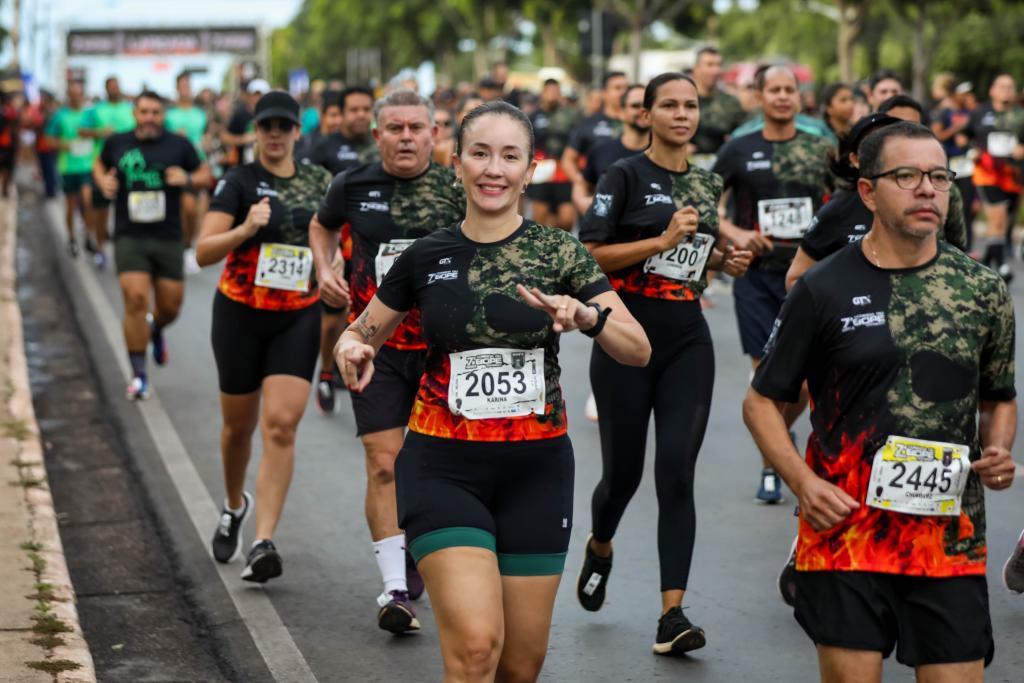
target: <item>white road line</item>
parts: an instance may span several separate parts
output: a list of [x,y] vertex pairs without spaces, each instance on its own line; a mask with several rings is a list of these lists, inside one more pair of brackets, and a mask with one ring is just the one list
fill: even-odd
[[[318,683],[316,678],[267,595],[260,587],[242,583],[237,565],[226,565],[214,562],[208,539],[220,515],[219,506],[210,496],[168,415],[154,391],[148,401],[136,403],[203,547],[205,548],[237,610],[242,618],[270,671],[276,680],[289,683]],[[58,258],[66,282],[77,284],[90,302],[107,342],[114,351],[125,385],[132,377],[123,340],[121,323],[96,278],[87,254],[78,259]],[[41,204],[44,216],[57,245],[63,245],[66,237],[59,200]]]

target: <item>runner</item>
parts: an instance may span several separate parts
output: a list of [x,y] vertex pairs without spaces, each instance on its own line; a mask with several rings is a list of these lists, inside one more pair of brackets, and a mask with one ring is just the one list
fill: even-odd
[[[942,146],[925,127],[901,121],[870,134],[860,146],[861,179],[857,189],[874,214],[872,229],[860,243],[846,247],[796,283],[783,308],[744,404],[744,419],[756,441],[800,499],[800,516],[795,617],[817,647],[822,681],[881,681],[883,660],[896,648],[897,661],[916,668],[918,681],[980,681],[994,651],[987,597],[984,486],[997,491],[1011,486],[1015,468],[1010,452],[1016,425],[1013,304],[1006,287],[995,274],[934,237],[944,218],[952,178]],[[805,380],[812,389],[811,434],[805,462],[788,439],[778,404],[796,400]]]
[[255,152],[253,146],[256,138],[254,130],[254,104],[265,94],[271,91],[269,84],[264,79],[256,78],[247,84],[226,125],[220,133],[220,141],[226,150],[221,163],[226,172],[236,165],[253,162]]
[[847,135],[857,120],[853,118],[855,102],[852,88],[844,83],[833,83],[826,86],[822,91],[821,102],[822,119],[835,136],[839,139]]
[[[167,129],[185,137],[192,143],[200,159],[205,160],[203,149],[203,140],[207,127],[207,115],[203,109],[195,105],[191,85],[191,73],[185,70],[176,77],[177,102],[167,110],[166,119]],[[187,273],[196,273],[200,270],[193,247],[198,229],[200,217],[205,213],[208,197],[202,187],[193,187],[182,191],[182,220],[185,249],[185,269]]]
[[593,202],[594,190],[603,174],[618,160],[640,153],[648,146],[650,139],[650,127],[647,119],[643,117],[644,85],[635,84],[628,87],[622,97],[623,117],[623,131],[618,138],[597,145],[588,157],[587,162],[578,181],[573,184],[573,201],[577,211],[582,215],[586,214]]
[[452,165],[452,157],[454,153],[454,132],[455,124],[454,117],[452,112],[439,106],[435,113],[435,122],[438,127],[439,133],[434,145],[433,162],[446,167]]
[[980,261],[998,270],[999,274],[1008,282],[1013,278],[1013,271],[1006,259],[1005,244],[1018,209],[1023,180],[1020,161],[1024,159],[1024,108],[1016,103],[1016,86],[1014,78],[1008,74],[1001,74],[994,79],[989,91],[990,103],[981,106],[975,111],[971,126],[974,146],[978,154],[975,164],[973,180],[987,223],[985,251]]
[[701,127],[693,137],[690,160],[696,166],[708,170],[714,166],[716,154],[728,138],[730,133],[741,125],[748,117],[738,99],[720,88],[719,83],[721,77],[723,60],[720,52],[715,47],[707,46],[698,50],[692,72],[692,76],[697,85],[700,98]]
[[[374,134],[381,152],[381,161],[354,167],[336,177],[310,225],[310,241],[325,303],[338,307],[345,305],[351,286],[351,320],[362,313],[397,256],[417,238],[464,217],[465,198],[452,170],[431,163],[432,143],[436,133],[431,102],[409,90],[396,90],[377,102],[374,109],[377,125]],[[377,370],[373,383],[351,397],[358,433],[364,446],[367,475],[366,514],[374,552],[384,583],[377,620],[381,628],[396,633],[420,628],[410,601],[422,595],[423,582],[407,554],[405,538],[398,523],[395,498],[394,467],[424,366],[425,348],[418,314],[414,312],[386,341],[376,360]],[[338,245],[338,231],[348,222],[353,240],[350,285],[338,277],[334,260]]]
[[[732,138],[720,151],[713,171],[723,178],[724,188],[732,194],[733,218],[722,220],[721,234],[739,249],[753,251],[756,259],[745,275],[734,281],[733,292],[743,352],[751,358],[752,366],[757,367],[772,324],[785,297],[785,275],[799,244],[815,213],[827,197],[829,180],[826,153],[830,146],[826,139],[797,129],[795,118],[799,105],[797,79],[788,67],[775,66],[758,72],[755,85],[759,101],[764,111],[764,127],[759,131]],[[756,497],[760,503],[772,504],[782,502],[781,480],[765,460]],[[786,407],[787,420],[791,427],[804,408],[805,400]]]
[[80,215],[83,227],[88,224],[88,210],[92,202],[91,172],[93,161],[93,142],[82,135],[81,128],[85,113],[83,84],[78,81],[68,81],[67,104],[56,112],[49,124],[47,135],[54,140],[59,150],[58,169],[65,198],[65,215],[68,238],[68,250],[71,257],[76,258],[80,252],[76,236],[75,215]]
[[969,130],[972,114],[965,102],[966,91],[961,91],[962,85],[967,85],[969,91],[971,83],[949,86],[938,104],[931,127],[938,138],[943,144],[950,163],[950,169],[956,173],[955,185],[963,199],[965,219],[966,245],[968,253],[972,250],[973,236],[974,205],[976,194],[972,178],[974,167],[974,161],[971,156]]
[[[161,366],[167,364],[168,356],[163,329],[177,318],[184,294],[182,230],[180,212],[180,198],[183,188],[207,185],[211,177],[208,169],[187,139],[165,131],[165,114],[163,101],[155,92],[145,91],[135,99],[134,116],[137,124],[133,132],[114,134],[107,139],[93,165],[93,178],[97,189],[109,201],[116,202],[115,260],[124,301],[124,334],[133,376],[126,390],[128,400],[148,399],[149,387],[145,356],[147,345],[152,340],[154,362]],[[151,292],[153,297],[152,321],[147,323]]]
[[578,122],[572,132],[562,154],[561,167],[568,179],[575,184],[581,176],[581,170],[585,165],[587,156],[596,144],[604,140],[614,139],[620,135],[622,130],[622,97],[629,84],[624,72],[609,72],[604,77],[602,83],[602,109]]
[[364,391],[381,359],[375,355],[409,310],[421,310],[428,343],[427,360],[397,470],[400,520],[428,586],[439,631],[446,681],[536,681],[545,658],[553,606],[571,533],[574,462],[566,424],[557,357],[559,333],[582,328],[618,361],[643,366],[651,354],[647,340],[584,247],[564,231],[539,225],[518,215],[519,201],[534,168],[530,121],[521,111],[503,102],[492,102],[468,114],[457,138],[457,170],[469,199],[465,221],[436,226],[440,229],[414,243],[398,260],[361,316],[342,336],[336,357],[352,392]]
[[714,247],[718,237],[718,205],[722,188],[721,178],[689,163],[686,152],[700,123],[698,87],[688,76],[668,72],[652,79],[643,93],[641,119],[651,127],[651,144],[644,152],[616,162],[600,180],[593,205],[581,224],[580,237],[605,272],[628,310],[642,325],[652,346],[651,363],[642,369],[623,366],[599,344],[593,348],[589,374],[598,408],[603,470],[592,500],[592,527],[577,584],[577,597],[584,608],[594,612],[602,607],[612,564],[612,537],[642,478],[648,426],[653,411],[656,422],[655,482],[659,511],[657,540],[661,571],[661,613],[653,651],[658,654],[679,654],[705,646],[704,631],[683,616],[682,603],[687,585],[696,527],[693,493],[695,466],[709,416],[714,376],[714,357],[709,332],[699,301],[708,267],[726,270],[739,277],[753,258],[750,252],[719,251]]
[[873,75],[869,82],[868,101],[872,112],[878,111],[882,103],[894,96],[902,94],[905,89],[902,82],[896,74],[889,70],[880,70]]
[[[867,233],[872,221],[872,213],[863,202],[855,189],[859,174],[857,148],[867,135],[880,128],[902,120],[921,124],[921,109],[918,103],[904,94],[892,98],[883,104],[879,112],[866,117],[856,124],[848,137],[844,138],[831,165],[832,172],[841,185],[816,214],[810,228],[802,241],[786,275],[786,289],[791,289],[796,280],[818,262],[849,244],[860,241]],[[955,184],[949,193],[949,207],[945,222],[937,237],[966,252],[967,232],[962,196]]]
[[[103,148],[106,140],[112,135],[130,132],[136,129],[135,107],[132,102],[123,96],[118,79],[114,77],[108,77],[104,83],[107,100],[98,102],[88,109],[82,119],[79,134],[84,137],[90,137],[94,139],[93,157],[98,156]],[[104,270],[106,265],[105,245],[108,239],[108,227],[110,219],[110,201],[102,191],[98,192],[94,191],[91,195],[92,207],[86,214],[91,238],[85,246],[93,252],[94,263],[97,269]]]
[[540,107],[530,118],[536,137],[536,157],[538,165],[534,178],[527,190],[527,197],[531,202],[532,219],[543,225],[554,225],[564,230],[572,230],[576,217],[572,199],[573,184],[559,164],[570,135],[579,118],[579,111],[563,102],[560,82],[554,79],[549,79],[544,82],[540,95]]
[[218,184],[203,224],[196,254],[205,267],[228,257],[213,302],[212,344],[218,371],[223,424],[221,442],[226,499],[212,543],[214,559],[224,564],[239,558],[243,547],[241,526],[254,507],[253,495],[243,490],[254,430],[259,423],[264,448],[256,484],[256,535],[240,578],[261,584],[282,574],[283,562],[272,540],[280,518],[294,469],[296,430],[304,412],[316,363],[319,323],[318,294],[308,242],[308,223],[330,181],[330,174],[319,166],[296,164],[292,156],[299,133],[299,105],[288,93],[273,91],[261,97],[254,108],[257,160],[234,168]]

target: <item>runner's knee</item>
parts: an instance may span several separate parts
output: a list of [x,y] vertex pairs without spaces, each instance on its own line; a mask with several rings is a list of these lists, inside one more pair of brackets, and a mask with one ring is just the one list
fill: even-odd
[[474,628],[470,634],[458,639],[457,645],[452,649],[450,661],[446,662],[446,668],[453,669],[463,677],[473,680],[483,677],[495,671],[501,651],[502,644],[500,635],[491,629],[483,628]]
[[264,417],[262,429],[263,433],[264,441],[268,441],[278,448],[287,448],[293,446],[295,441],[297,426],[295,421],[285,416],[271,414]]
[[366,466],[368,476],[371,482],[377,485],[388,485],[394,482],[394,470],[396,454],[385,448],[373,447],[366,447]]

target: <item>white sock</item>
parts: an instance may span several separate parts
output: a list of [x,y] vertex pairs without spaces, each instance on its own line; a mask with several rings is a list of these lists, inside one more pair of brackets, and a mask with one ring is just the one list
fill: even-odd
[[384,582],[384,592],[389,593],[394,590],[407,591],[405,555],[405,538],[404,533],[373,542],[375,557]]
[[236,517],[242,514],[245,508],[244,497],[243,499],[243,505],[236,509],[230,507],[230,505],[227,499],[225,499],[224,504],[224,509],[229,512]]

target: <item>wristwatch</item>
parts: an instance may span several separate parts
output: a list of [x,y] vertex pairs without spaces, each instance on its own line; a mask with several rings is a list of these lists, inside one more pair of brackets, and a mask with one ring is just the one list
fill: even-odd
[[594,338],[600,334],[604,327],[608,317],[612,311],[611,307],[602,308],[597,302],[591,302],[586,305],[595,309],[598,314],[597,320],[593,327],[586,330],[580,329],[581,333],[589,337]]

